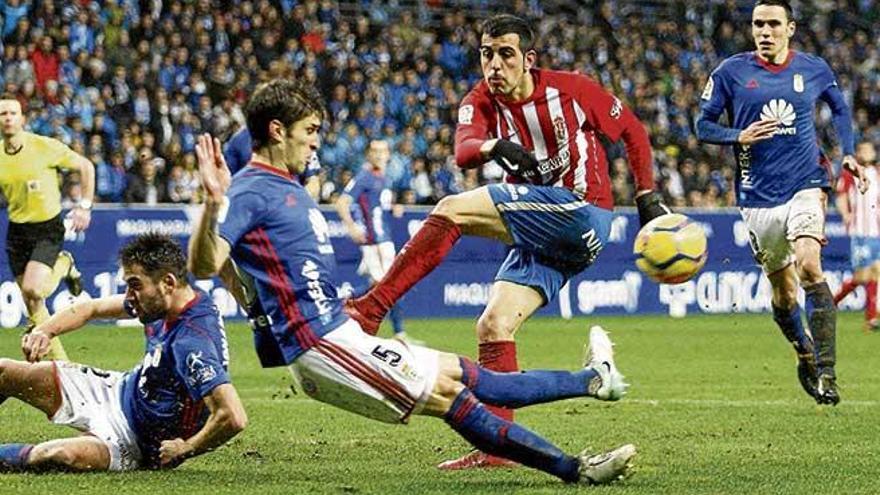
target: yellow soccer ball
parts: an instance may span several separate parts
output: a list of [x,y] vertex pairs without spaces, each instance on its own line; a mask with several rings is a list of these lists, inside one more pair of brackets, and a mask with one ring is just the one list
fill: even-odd
[[704,265],[707,258],[707,240],[704,230],[700,224],[681,214],[674,213],[660,216],[652,220],[639,231],[634,244],[633,251],[636,256],[636,264],[641,271],[653,281],[665,284],[676,284],[688,281],[695,276]]

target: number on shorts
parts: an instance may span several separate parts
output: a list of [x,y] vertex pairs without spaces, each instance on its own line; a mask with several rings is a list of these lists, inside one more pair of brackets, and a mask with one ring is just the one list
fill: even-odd
[[378,359],[388,364],[393,367],[397,366],[400,362],[402,360],[402,356],[398,353],[389,349],[384,349],[380,346],[377,345],[372,351],[371,354]]

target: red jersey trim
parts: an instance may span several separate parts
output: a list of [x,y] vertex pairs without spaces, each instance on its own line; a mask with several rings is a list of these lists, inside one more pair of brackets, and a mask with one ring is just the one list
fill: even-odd
[[754,52],[754,56],[757,63],[767,70],[775,74],[777,74],[783,71],[788,68],[792,61],[795,55],[796,51],[790,49],[787,57],[784,63],[778,65],[772,64],[758,56],[757,52]]
[[293,179],[291,174],[263,162],[252,161],[247,165],[273,174],[278,175],[292,181]]

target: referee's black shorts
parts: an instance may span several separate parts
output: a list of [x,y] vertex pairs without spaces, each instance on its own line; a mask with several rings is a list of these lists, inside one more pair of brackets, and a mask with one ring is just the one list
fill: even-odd
[[34,223],[17,223],[9,222],[7,234],[6,250],[11,270],[16,278],[23,276],[28,261],[37,261],[50,267],[54,266],[58,255],[62,248],[65,230],[60,213],[59,215],[47,221]]

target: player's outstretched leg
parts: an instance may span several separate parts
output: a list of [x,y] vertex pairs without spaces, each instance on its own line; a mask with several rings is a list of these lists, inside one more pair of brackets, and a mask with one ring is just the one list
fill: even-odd
[[600,400],[612,401],[619,400],[626,392],[627,385],[622,374],[618,371],[613,359],[612,344],[605,331],[600,326],[594,326],[590,331],[590,340],[584,369],[576,372],[553,370],[533,370],[511,373],[502,373],[491,371],[476,364],[464,357],[460,358],[462,383],[472,391],[476,398],[485,404],[513,408],[517,408],[575,397],[593,397]]
[[90,436],[54,440],[45,442],[36,445],[15,443],[11,444],[0,444],[0,472],[44,471],[51,470],[92,471],[107,471],[110,467],[111,457],[107,445],[100,439]]
[[611,451],[593,456],[583,453],[579,456],[567,455],[557,447],[545,439],[518,424],[507,421],[492,414],[474,396],[470,390],[464,389],[456,397],[444,418],[449,425],[479,450],[495,456],[503,457],[550,474],[570,483],[601,484],[609,483],[624,478],[637,451],[633,445],[628,444]]
[[878,280],[872,280],[865,284],[866,297],[865,308],[865,331],[872,331],[877,330],[878,326],[877,315],[877,296]]

